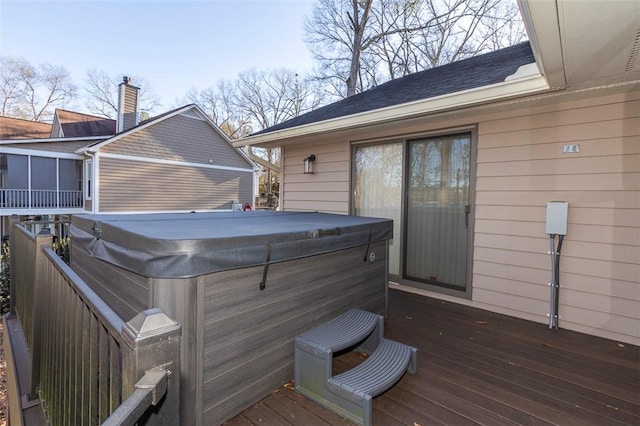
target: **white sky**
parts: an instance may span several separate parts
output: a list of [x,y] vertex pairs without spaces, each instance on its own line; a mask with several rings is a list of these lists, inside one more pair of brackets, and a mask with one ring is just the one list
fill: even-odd
[[0,56],[20,56],[34,65],[46,63],[65,67],[71,74],[75,84],[82,87],[88,69],[102,70],[112,75],[139,75],[146,79],[161,98],[162,105],[157,113],[182,104],[176,100],[183,97],[190,88],[204,89],[214,85],[220,79],[235,79],[240,72],[253,68],[260,70],[283,68],[291,69],[302,74],[311,70],[313,65],[309,51],[304,41],[304,21],[312,12],[313,0],[109,0],[105,1],[83,0],[72,1],[64,0],[33,1],[29,0],[0,0]]

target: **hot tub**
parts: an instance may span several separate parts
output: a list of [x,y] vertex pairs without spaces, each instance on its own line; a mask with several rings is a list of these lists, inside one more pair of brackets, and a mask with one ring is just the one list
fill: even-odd
[[181,357],[181,415],[183,424],[219,424],[247,408],[293,377],[293,339],[299,334],[352,307],[384,314],[386,309],[388,274],[388,241],[392,236],[392,220],[318,213],[266,212],[121,215],[77,215],[72,218],[71,266],[126,322],[142,310],[157,307],[182,324]]

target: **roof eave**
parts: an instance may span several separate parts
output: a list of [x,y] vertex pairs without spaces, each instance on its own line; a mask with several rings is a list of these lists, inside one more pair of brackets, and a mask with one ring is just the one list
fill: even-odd
[[550,87],[545,78],[540,74],[536,74],[504,82],[408,103],[379,109],[276,131],[249,137],[233,142],[234,146],[238,147],[250,145],[254,146],[276,142],[282,140],[339,130],[344,130],[352,128],[392,121],[423,115],[427,115],[504,99],[549,91]]
[[107,135],[105,136],[77,137],[63,138],[65,137],[51,138],[43,138],[21,139],[6,139],[0,140],[0,145],[7,144],[21,144],[44,143],[73,142],[80,141],[93,141],[104,140],[109,138],[112,136]]
[[560,24],[560,19],[557,1],[517,0],[533,54],[541,72],[545,77],[550,87],[556,90],[567,88],[567,79],[565,71]]

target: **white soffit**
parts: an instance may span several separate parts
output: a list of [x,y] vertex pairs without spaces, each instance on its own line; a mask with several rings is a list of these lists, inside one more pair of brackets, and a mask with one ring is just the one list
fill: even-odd
[[640,0],[562,0],[559,9],[563,32],[562,36],[565,47],[565,60],[566,70],[569,86],[592,80],[618,81],[625,78],[626,70],[637,34],[640,30]]
[[576,88],[616,83],[638,79],[640,72],[640,65],[638,57],[638,45],[640,41],[640,0],[519,0],[521,12],[530,37],[534,54],[552,88]]

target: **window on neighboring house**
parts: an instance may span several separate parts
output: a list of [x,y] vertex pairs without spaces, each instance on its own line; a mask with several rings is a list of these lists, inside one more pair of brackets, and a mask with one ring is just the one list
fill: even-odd
[[90,160],[85,160],[85,193],[86,199],[90,200],[92,197],[92,179],[93,173],[92,160],[88,159]]

